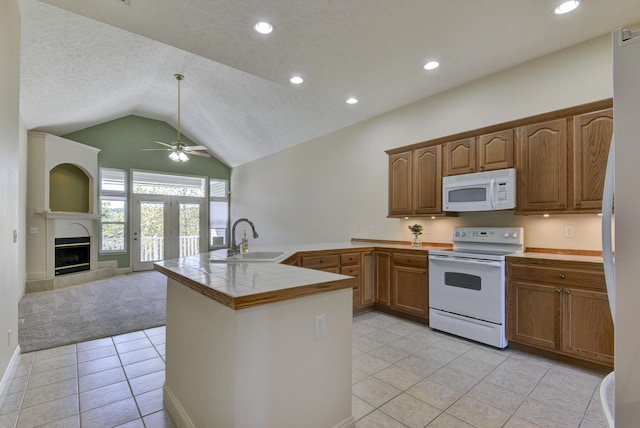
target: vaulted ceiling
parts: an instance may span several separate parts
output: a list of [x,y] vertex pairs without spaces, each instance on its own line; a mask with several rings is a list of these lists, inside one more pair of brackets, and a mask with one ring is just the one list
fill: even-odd
[[[558,0],[306,0],[19,0],[22,18],[21,75],[21,116],[28,129],[36,129],[61,135],[131,114],[165,121],[177,128],[177,83],[173,76],[176,72],[186,76],[181,85],[181,131],[192,140],[208,147],[217,158],[233,167],[301,143],[509,67],[607,33],[615,29],[640,22],[640,2],[636,0],[583,0],[578,10],[562,16],[552,13]],[[260,19],[273,23],[274,31],[268,35],[257,34],[252,27]],[[429,72],[422,65],[433,58],[442,66]],[[295,73],[306,79],[301,85],[292,85],[288,79]],[[360,100],[355,106],[344,103],[352,95]]]

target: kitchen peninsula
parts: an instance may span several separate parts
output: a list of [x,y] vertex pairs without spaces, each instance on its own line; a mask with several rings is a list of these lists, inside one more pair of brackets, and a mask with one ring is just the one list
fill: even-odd
[[[225,257],[222,250],[209,253],[155,263],[155,269],[168,277],[167,296],[165,405],[179,427],[277,427],[292,426],[345,428],[352,426],[351,402],[352,290],[355,283],[354,277],[289,266],[275,262],[210,262]],[[324,316],[324,327],[319,330],[316,319]]]

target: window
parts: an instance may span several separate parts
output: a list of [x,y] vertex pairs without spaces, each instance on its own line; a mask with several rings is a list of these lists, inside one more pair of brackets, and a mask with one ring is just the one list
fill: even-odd
[[126,240],[127,201],[126,190],[126,173],[124,170],[105,168],[100,168],[100,205],[101,209],[100,240],[100,253],[119,253],[127,251]]
[[228,181],[223,179],[210,179],[210,209],[209,213],[210,231],[210,248],[226,247],[228,240],[229,205],[228,198]]
[[134,194],[149,194],[173,196],[178,196],[205,197],[206,177],[202,177],[182,175],[175,175],[142,171],[133,171],[132,178],[132,188]]

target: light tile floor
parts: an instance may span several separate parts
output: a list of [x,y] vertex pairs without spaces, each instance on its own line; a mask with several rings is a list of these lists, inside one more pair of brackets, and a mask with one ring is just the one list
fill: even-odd
[[[368,312],[353,317],[353,389],[352,406],[357,428],[382,427],[396,428],[415,427],[446,428],[525,427],[569,427],[606,428],[597,391],[603,374],[515,351],[496,349],[434,331],[425,326],[377,312]],[[165,358],[165,328],[152,329],[22,355],[8,393],[0,409],[0,428],[57,427],[103,427],[152,428],[175,427],[162,402]]]
[[520,428],[538,427],[561,428],[566,427],[605,428],[606,424],[602,413],[599,395],[599,386],[604,374],[508,349],[501,350],[434,331],[425,326],[377,312],[369,312],[354,316],[353,339],[352,406],[357,428],[383,427],[396,428],[412,427],[447,428],[469,427],[484,428],[497,427]]
[[29,353],[22,354],[7,395],[0,409],[0,428],[21,428],[40,427],[54,428],[92,427],[153,428],[176,427],[165,408],[162,399],[162,388],[165,378],[165,326],[142,331]]

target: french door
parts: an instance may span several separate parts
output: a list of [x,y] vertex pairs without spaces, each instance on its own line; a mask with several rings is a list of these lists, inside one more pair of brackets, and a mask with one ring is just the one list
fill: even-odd
[[153,262],[168,259],[188,256],[207,251],[207,238],[206,207],[205,198],[198,197],[134,194],[132,198],[132,243],[133,271],[153,270]]

